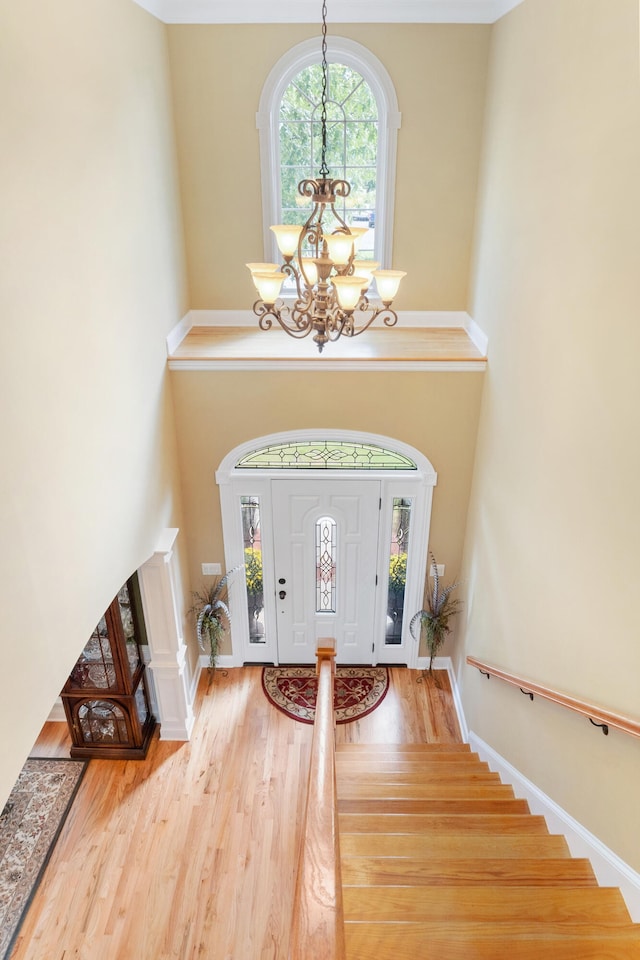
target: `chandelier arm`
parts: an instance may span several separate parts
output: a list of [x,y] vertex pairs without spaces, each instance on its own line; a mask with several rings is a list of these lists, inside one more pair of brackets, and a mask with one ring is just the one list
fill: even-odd
[[299,325],[291,326],[285,311],[288,308],[278,309],[274,307],[269,307],[262,301],[257,301],[254,305],[253,311],[259,318],[259,327],[265,331],[271,329],[274,319],[288,335],[295,339],[302,339],[308,336],[312,332],[313,327],[309,321],[304,325]]
[[[299,300],[304,297],[304,292],[301,287],[300,280],[300,273],[290,262],[286,262],[280,266],[281,271],[294,280],[296,286],[296,290]],[[304,280],[306,281],[306,276],[304,276]]]
[[354,320],[349,331],[344,329],[342,335],[349,337],[353,337],[358,336],[366,331],[376,319],[381,317],[385,326],[390,327],[395,326],[398,319],[397,314],[390,308],[384,307],[374,309],[372,314],[367,317],[364,323],[356,328]]
[[310,290],[307,295],[299,298],[294,302],[289,311],[294,323],[300,328],[308,326],[312,321],[312,314],[314,301],[313,292]]

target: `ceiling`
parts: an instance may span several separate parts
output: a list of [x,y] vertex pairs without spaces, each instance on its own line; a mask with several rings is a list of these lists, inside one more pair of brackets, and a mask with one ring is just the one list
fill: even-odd
[[[492,23],[521,3],[523,0],[328,0],[328,22],[333,23]],[[165,23],[215,24],[232,23],[316,23],[321,21],[322,0],[133,0]]]

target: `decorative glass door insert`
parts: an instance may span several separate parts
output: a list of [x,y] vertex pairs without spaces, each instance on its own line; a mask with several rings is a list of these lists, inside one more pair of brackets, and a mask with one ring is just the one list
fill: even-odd
[[337,524],[331,517],[322,517],[316,522],[315,529],[316,564],[316,613],[336,613],[336,570]]

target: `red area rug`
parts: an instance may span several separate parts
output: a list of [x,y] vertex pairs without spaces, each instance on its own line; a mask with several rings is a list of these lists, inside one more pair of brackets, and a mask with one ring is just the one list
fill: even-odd
[[[343,667],[337,666],[334,690],[334,706],[336,713],[336,722],[341,724],[357,720],[372,712],[384,699],[390,683],[387,667]],[[263,667],[262,685],[267,699],[276,707],[291,718],[307,723],[314,723],[318,683],[314,666]]]

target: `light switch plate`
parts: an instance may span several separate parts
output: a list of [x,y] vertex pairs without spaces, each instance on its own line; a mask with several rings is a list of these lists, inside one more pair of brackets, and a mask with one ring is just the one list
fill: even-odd
[[208,576],[221,575],[221,563],[202,563],[201,567],[203,575]]
[[[434,576],[434,573],[437,569],[437,574],[439,578],[444,577],[445,568],[444,564],[435,564],[431,563],[430,572],[431,576]],[[434,569],[435,566],[435,570]]]

